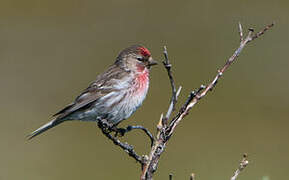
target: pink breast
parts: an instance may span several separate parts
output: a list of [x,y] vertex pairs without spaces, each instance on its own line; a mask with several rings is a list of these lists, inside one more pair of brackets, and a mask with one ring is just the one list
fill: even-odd
[[148,70],[144,69],[146,70],[144,70],[138,74],[137,73],[136,82],[136,86],[137,90],[136,91],[137,94],[142,93],[146,93],[148,88],[149,80],[149,74]]

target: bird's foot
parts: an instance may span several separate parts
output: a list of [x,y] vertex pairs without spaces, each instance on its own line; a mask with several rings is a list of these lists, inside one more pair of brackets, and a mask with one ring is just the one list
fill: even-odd
[[108,134],[112,132],[113,131],[114,131],[110,124],[105,121],[101,120],[100,119],[97,123],[98,127],[105,133]]

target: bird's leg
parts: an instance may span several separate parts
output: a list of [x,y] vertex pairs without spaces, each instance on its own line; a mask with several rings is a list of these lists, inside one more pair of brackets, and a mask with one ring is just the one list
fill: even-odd
[[152,134],[151,134],[149,130],[148,131],[145,127],[138,125],[136,126],[127,126],[127,128],[120,128],[114,127],[113,130],[114,131],[116,132],[115,136],[123,136],[127,133],[135,129],[139,129],[143,130],[150,139],[151,143],[151,146],[153,146],[154,140],[154,138]]

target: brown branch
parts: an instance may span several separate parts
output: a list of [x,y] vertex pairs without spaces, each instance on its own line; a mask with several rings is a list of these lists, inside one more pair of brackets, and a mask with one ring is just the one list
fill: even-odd
[[[186,116],[191,108],[210,91],[212,91],[215,86],[220,78],[230,65],[234,62],[241,52],[245,46],[246,44],[259,37],[266,31],[274,25],[273,23],[264,28],[263,30],[253,35],[253,30],[251,27],[249,30],[247,37],[240,42],[240,45],[230,58],[226,61],[225,65],[220,69],[215,77],[206,87],[206,89],[203,85],[199,88],[199,92],[195,93],[195,95],[194,96],[190,96],[187,100],[188,103],[184,104],[183,108],[180,110],[178,114],[174,117],[172,121],[173,123],[170,124],[169,129],[168,135],[171,136],[179,122]],[[240,36],[244,35],[243,34],[242,28],[240,28],[241,26],[239,25]],[[202,92],[203,87],[204,89]]]
[[181,85],[178,90],[177,92],[176,89],[175,84],[171,69],[172,66],[168,58],[168,54],[166,46],[164,46],[164,49],[163,54],[165,58],[162,63],[167,71],[168,76],[170,81],[172,91],[172,95],[169,106],[168,110],[166,114],[162,119],[164,125],[167,126],[167,123],[171,115],[171,113],[175,110],[175,106],[177,102],[178,94],[179,96],[181,89]]
[[173,180],[173,175],[171,174],[169,174],[169,180]]
[[237,170],[235,171],[233,176],[232,176],[230,180],[236,180],[238,176],[245,168],[249,163],[249,161],[247,159],[247,154],[244,154],[242,159]]
[[123,143],[115,137],[110,134],[111,131],[110,131],[105,123],[100,120],[99,120],[97,124],[98,126],[101,130],[104,135],[116,145],[120,147],[122,149],[131,157],[141,164],[143,167],[144,161],[144,159],[135,152],[133,146],[128,144],[129,143]]
[[[243,49],[248,43],[264,34],[264,33],[274,25],[273,23],[267,26],[261,31],[253,35],[253,30],[251,27],[245,39],[243,36],[243,32],[241,24],[239,22],[239,29],[240,41],[241,39],[240,45],[230,58],[226,62],[224,66],[220,69],[214,79],[206,86],[201,86],[197,91],[193,91],[189,96],[184,104],[177,114],[171,121],[168,127],[167,126],[168,119],[163,120],[163,114],[157,127],[157,136],[148,158],[148,160],[144,163],[141,178],[141,180],[151,180],[153,175],[156,170],[158,165],[159,159],[164,150],[166,146],[166,142],[170,139],[177,126],[181,121],[189,112],[192,107],[210,91],[212,91],[215,86],[220,78],[226,70],[236,59],[239,55]],[[165,62],[164,65],[168,72],[169,77],[173,89],[172,96],[172,100],[171,100],[168,112],[170,112],[169,116],[173,110],[170,110],[171,106],[175,106],[174,98],[176,93],[175,91],[172,75],[170,72],[171,66],[168,60],[166,48],[164,52],[165,60],[170,65],[167,67]]]
[[195,174],[193,172],[190,177],[190,180],[195,180]]
[[241,23],[239,22],[238,26],[239,24],[238,28],[240,37],[240,42],[244,41],[243,40],[243,31]]
[[252,38],[252,40],[253,40],[261,36],[262,35],[268,30],[273,27],[275,23],[274,22],[268,25],[261,31],[255,34]]

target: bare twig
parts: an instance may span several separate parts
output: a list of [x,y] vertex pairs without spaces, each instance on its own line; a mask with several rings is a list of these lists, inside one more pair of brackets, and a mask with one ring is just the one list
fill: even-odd
[[239,21],[239,27],[238,25],[239,30],[240,40],[241,43],[243,40],[243,31],[241,23]]
[[169,174],[169,180],[173,180],[173,175],[171,174]]
[[[273,23],[267,26],[261,31],[255,34],[253,34],[254,29],[250,28],[246,38],[243,37],[243,32],[241,24],[239,22],[239,32],[241,41],[240,45],[235,51],[232,56],[228,59],[223,67],[219,70],[218,70],[217,74],[213,80],[206,86],[202,85],[197,91],[193,91],[189,96],[184,104],[177,114],[171,121],[167,128],[167,123],[170,115],[174,108],[170,108],[175,106],[174,98],[176,98],[176,94],[175,87],[172,75],[170,71],[172,65],[168,62],[166,47],[164,53],[165,58],[165,62],[167,61],[164,65],[168,72],[169,77],[173,91],[172,92],[172,97],[169,108],[168,112],[169,116],[165,116],[165,121],[162,115],[161,120],[157,127],[157,136],[148,158],[148,160],[144,163],[141,178],[141,180],[151,180],[153,175],[156,170],[158,165],[159,159],[166,146],[166,143],[170,138],[175,130],[176,127],[181,121],[189,112],[192,107],[210,91],[212,91],[215,86],[220,78],[229,66],[234,62],[241,52],[246,45],[248,43],[264,34],[264,32],[271,28],[274,24]],[[166,65],[169,64],[169,66]]]
[[264,34],[264,33],[272,27],[273,27],[275,23],[274,22],[268,25],[261,31],[255,34],[252,38],[252,40],[253,40],[259,37]]
[[[180,110],[178,115],[173,118],[172,122],[170,126],[170,132],[167,134],[171,135],[174,131],[175,128],[179,123],[188,113],[191,108],[210,91],[215,87],[217,83],[220,78],[230,65],[234,62],[241,52],[245,46],[246,44],[259,37],[266,31],[274,25],[273,23],[264,28],[263,30],[254,35],[253,34],[253,30],[254,29],[250,28],[248,34],[244,40],[240,42],[240,45],[230,58],[226,61],[225,65],[220,69],[214,79],[208,84],[204,90],[197,93],[196,94],[193,98],[189,97],[188,100],[190,103],[184,105],[183,110],[182,109]],[[240,35],[243,34],[242,29],[239,30],[241,31]]]
[[193,172],[190,177],[190,180],[195,180],[195,174]]
[[154,138],[150,131],[142,126],[138,125],[134,126],[129,125],[129,126],[126,127],[128,128],[115,128],[114,132],[115,131],[116,131],[116,135],[121,134],[119,135],[123,136],[127,133],[133,130],[135,130],[139,129],[143,131],[150,139],[151,143],[151,146],[153,146],[154,140]]
[[245,168],[249,163],[249,161],[247,159],[247,154],[244,154],[242,159],[237,170],[235,171],[233,177],[232,175],[231,180],[236,180],[238,176]]
[[172,66],[168,58],[168,54],[166,46],[164,46],[164,50],[163,52],[165,59],[163,60],[163,64],[167,71],[168,76],[170,81],[172,92],[172,96],[171,98],[169,107],[167,112],[165,116],[163,117],[162,122],[166,127],[167,123],[167,122],[170,117],[171,113],[175,110],[175,105],[177,101],[177,98],[180,93],[181,89],[181,85],[178,90],[177,92],[176,89],[175,84],[171,69]]
[[99,122],[98,120],[98,124],[97,122],[99,128],[101,129],[102,133],[116,145],[123,149],[126,153],[128,153],[129,156],[133,158],[142,165],[144,164],[143,158],[141,156],[137,155],[137,154],[134,150],[133,146],[126,143],[123,143],[121,142],[115,137],[110,134],[110,131],[108,131],[106,125],[100,120]]

